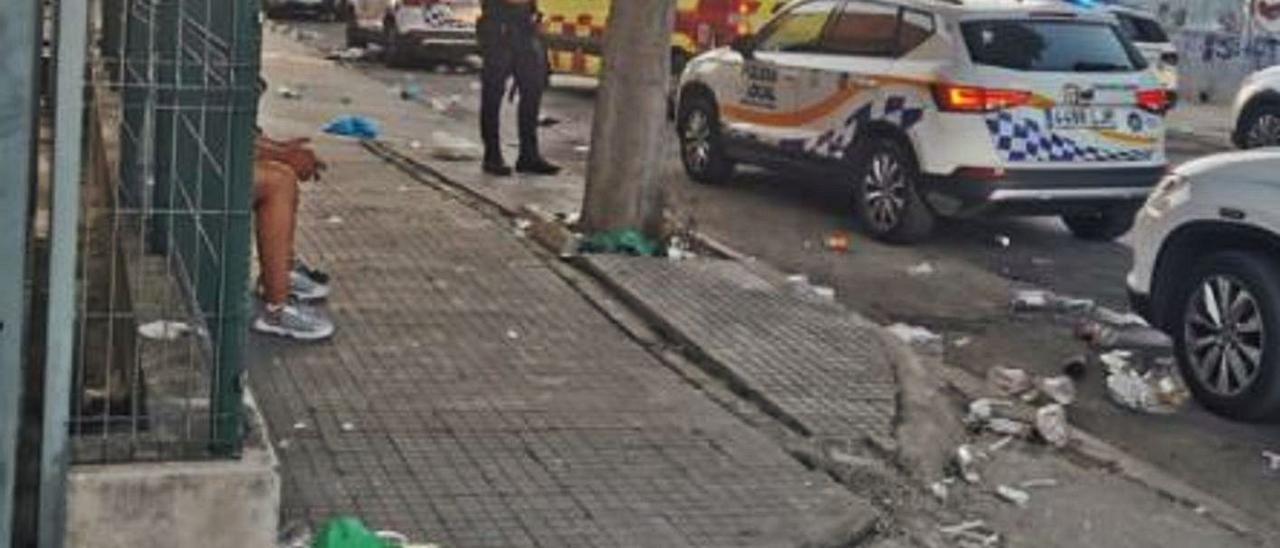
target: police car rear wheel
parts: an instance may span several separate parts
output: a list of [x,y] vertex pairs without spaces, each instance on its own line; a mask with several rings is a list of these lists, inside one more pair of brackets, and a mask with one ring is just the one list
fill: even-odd
[[1110,241],[1122,236],[1131,230],[1135,223],[1137,209],[1132,207],[1116,207],[1092,213],[1067,215],[1062,216],[1063,222],[1076,238],[1091,241]]
[[709,100],[701,97],[692,97],[682,107],[678,124],[682,161],[688,175],[697,182],[708,183],[720,182],[732,176],[733,164],[725,155],[719,129],[718,114]]
[[883,138],[870,141],[853,153],[852,157],[855,167],[855,207],[856,219],[863,228],[875,238],[892,243],[914,243],[926,238],[932,230],[934,222],[933,214],[917,193],[916,184],[918,173],[910,153],[899,143],[891,139]]

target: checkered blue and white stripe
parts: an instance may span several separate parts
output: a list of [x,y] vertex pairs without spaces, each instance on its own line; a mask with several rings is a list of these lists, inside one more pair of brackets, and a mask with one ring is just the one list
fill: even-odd
[[840,127],[829,130],[812,140],[783,141],[781,145],[784,150],[799,150],[805,153],[833,158],[843,158],[859,129],[872,121],[883,121],[897,126],[905,131],[910,129],[923,118],[924,110],[920,105],[913,104],[906,96],[888,96],[882,104],[868,103],[855,110],[845,119]]
[[464,22],[458,19],[450,6],[444,2],[434,4],[427,8],[424,16],[426,24],[430,27],[445,28],[454,28],[466,26]]
[[998,154],[1008,162],[1130,162],[1150,160],[1155,152],[1149,150],[1104,148],[1079,144],[1074,140],[1060,136],[1033,120],[1015,117],[1008,112],[1003,111],[988,116],[986,122]]

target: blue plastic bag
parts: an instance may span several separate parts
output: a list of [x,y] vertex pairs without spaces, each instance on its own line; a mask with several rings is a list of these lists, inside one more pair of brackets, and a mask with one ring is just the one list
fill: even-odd
[[378,123],[366,117],[358,116],[341,116],[331,121],[324,129],[324,132],[329,134],[348,137],[352,137],[360,139],[376,139],[380,133]]

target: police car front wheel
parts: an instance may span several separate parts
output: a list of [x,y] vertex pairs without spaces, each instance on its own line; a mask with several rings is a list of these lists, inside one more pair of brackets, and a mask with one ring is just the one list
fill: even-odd
[[935,218],[918,193],[916,186],[919,176],[913,157],[901,143],[889,138],[876,138],[856,147],[851,157],[854,167],[855,219],[872,237],[892,243],[913,243],[924,239],[931,233]]
[[717,183],[731,177],[734,165],[726,156],[721,138],[717,111],[711,101],[703,97],[692,97],[683,104],[680,113],[678,128],[681,148],[681,157],[687,174],[697,182],[708,183]]

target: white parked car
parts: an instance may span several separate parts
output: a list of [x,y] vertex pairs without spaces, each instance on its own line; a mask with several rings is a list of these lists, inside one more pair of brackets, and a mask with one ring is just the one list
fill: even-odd
[[937,216],[960,217],[994,214],[1058,215],[1078,238],[1107,241],[1128,232],[1138,209],[1165,171],[1164,138],[1168,94],[1111,14],[1058,2],[887,0],[795,0],[754,36],[696,58],[686,67],[680,86],[677,115],[683,162],[690,177],[701,182],[723,182],[737,163],[816,171],[853,187],[853,216],[871,236],[891,242],[913,242],[927,236]]
[[1127,280],[1134,309],[1174,338],[1180,366],[1192,392],[1208,409],[1233,418],[1255,420],[1280,417],[1280,176],[1280,149],[1214,155],[1179,166],[1158,187],[1140,213],[1133,235],[1134,266]]
[[1178,87],[1178,74],[1179,54],[1177,48],[1155,16],[1145,10],[1114,4],[1107,4],[1104,9],[1116,16],[1122,31],[1134,44],[1155,71],[1163,86],[1172,93],[1175,100]]
[[480,0],[347,0],[348,5],[346,38],[348,47],[363,47],[375,42],[384,48],[384,58],[389,66],[407,66],[417,61],[432,63],[462,63],[479,52],[476,36],[476,23],[480,14]]
[[323,19],[335,19],[339,14],[338,0],[264,0],[264,10],[269,17],[306,16]]
[[1233,138],[1236,145],[1244,149],[1272,146],[1280,146],[1280,65],[1253,73],[1245,80],[1236,97],[1233,107],[1233,118],[1236,122]]

